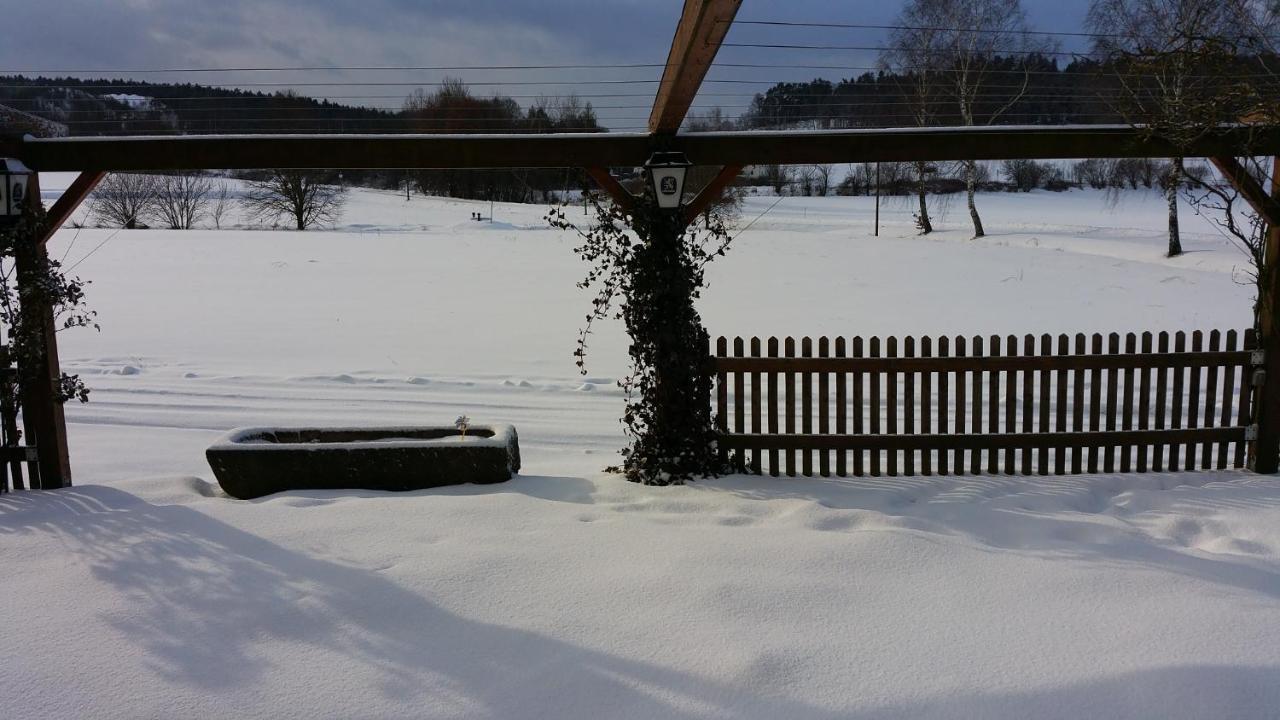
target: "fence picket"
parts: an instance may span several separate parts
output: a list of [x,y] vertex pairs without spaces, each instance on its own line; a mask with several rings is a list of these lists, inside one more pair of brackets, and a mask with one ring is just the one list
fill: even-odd
[[[1162,367],[1156,369],[1156,402],[1154,424],[1155,429],[1165,429],[1167,425],[1166,408],[1168,389],[1168,372],[1166,368]],[[1160,442],[1153,446],[1152,463],[1152,469],[1157,472],[1161,471],[1164,467],[1165,445]],[[1169,352],[1169,335],[1165,330],[1157,335],[1157,353],[1165,353]]]
[[[1203,427],[1215,427],[1215,417],[1217,394],[1218,366],[1210,365],[1205,372]],[[1201,446],[1201,468],[1207,470],[1213,467],[1214,459],[1213,452],[1215,448],[1213,442],[1206,440]],[[1215,329],[1210,332],[1208,346],[1209,351],[1218,351],[1221,341],[1221,334],[1219,330]]]
[[[830,434],[829,417],[830,395],[829,374],[821,371],[818,376],[818,394],[817,406],[818,412],[818,434]],[[826,450],[821,450],[818,457],[819,461],[819,474],[824,477],[830,476],[830,452]],[[825,336],[818,339],[818,357],[829,357],[829,340]]]
[[[977,434],[982,432],[983,404],[983,374],[982,369],[975,369],[970,376],[971,382],[971,397],[972,407],[970,423],[973,432]],[[982,450],[973,448],[970,452],[969,461],[969,470],[971,474],[980,474],[982,466]],[[973,336],[972,341],[972,357],[984,357],[983,350],[983,340],[981,336]]]
[[[762,434],[761,419],[761,373],[754,370],[751,374],[751,418],[750,433],[757,435]],[[751,464],[750,469],[753,474],[760,474],[762,470],[761,454],[763,449],[759,446],[755,446],[751,452]],[[750,357],[761,357],[761,342],[759,337],[753,336],[750,341]]]
[[[721,369],[717,372],[716,379],[717,397],[716,422],[718,430],[722,433],[728,433],[728,385],[726,372]],[[727,338],[721,336],[716,339],[716,354],[720,356],[727,356],[728,349]],[[728,448],[721,443],[718,448],[721,464],[728,464]]]
[[[955,373],[955,434],[965,434],[967,425],[966,420],[967,409],[966,400],[966,392],[967,376],[965,371],[958,369]],[[952,462],[953,472],[957,475],[965,475],[965,451],[961,448],[955,448]],[[955,336],[955,357],[966,357],[966,345],[964,336]]]
[[[1184,399],[1184,368],[1172,368],[1173,379],[1172,384],[1172,405],[1171,428],[1178,429],[1182,427],[1182,411]],[[1179,444],[1171,443],[1169,447],[1168,470],[1174,472],[1178,471],[1180,466],[1181,448]],[[1174,353],[1184,352],[1186,348],[1186,336],[1184,331],[1178,331],[1174,337]]]
[[[868,412],[869,430],[872,435],[880,435],[881,429],[880,384],[882,375],[880,371],[868,373],[869,387],[869,401]],[[880,449],[869,450],[869,471],[872,476],[879,476],[881,467]],[[880,357],[880,340],[878,336],[873,336],[869,341],[869,357]]]
[[[855,371],[852,375],[852,394],[853,434],[858,435],[864,434],[864,414],[865,410],[863,389],[865,373]],[[864,476],[864,450],[853,450],[853,475],[858,476]],[[852,341],[852,356],[856,358],[863,358],[864,344],[861,336],[855,336]]]
[[[1232,423],[1232,414],[1235,391],[1235,365],[1226,364],[1223,369],[1223,379],[1221,412],[1219,424],[1222,427],[1230,427]],[[1216,465],[1216,469],[1224,469],[1228,468],[1229,442],[1218,443]],[[1232,329],[1227,332],[1225,339],[1225,350],[1229,352],[1237,350],[1238,335],[1236,330]]]
[[[938,373],[938,398],[937,402],[938,418],[938,433],[944,435],[948,433],[949,427],[948,419],[949,415],[950,399],[949,387],[950,373],[943,371]],[[938,473],[942,475],[948,475],[949,455],[946,450],[939,450],[937,457],[938,461]],[[943,335],[938,338],[938,357],[949,357],[949,338]]]
[[[1137,420],[1139,430],[1145,430],[1149,428],[1150,395],[1150,368],[1143,367],[1140,372],[1139,381],[1139,400]],[[1148,445],[1140,444],[1137,449],[1137,472],[1146,472],[1148,467]],[[1141,352],[1149,355],[1152,351],[1152,344],[1153,338],[1151,332],[1144,332],[1141,337]]]
[[[786,372],[784,376],[785,393],[784,414],[784,420],[785,434],[791,435],[796,433],[795,419],[796,389],[794,372]],[[788,477],[796,476],[795,467],[795,450],[787,449],[785,453],[785,470]],[[795,358],[795,339],[789,336],[784,339],[784,356],[788,358]]]
[[[768,395],[767,420],[767,429],[769,434],[778,435],[778,374],[772,372],[767,374],[767,391]],[[770,448],[768,452],[770,475],[775,477],[779,475],[779,451],[775,448]],[[769,358],[777,358],[779,354],[779,343],[777,337],[770,337],[767,342],[767,353]]]
[[[1050,397],[1051,371],[1045,369],[1037,370],[1039,395],[1039,417],[1038,432],[1043,433],[1051,432],[1050,423]],[[1037,472],[1040,476],[1049,474],[1049,447],[1040,447],[1038,454]],[[1040,355],[1052,355],[1052,341],[1050,335],[1044,333],[1041,337],[1041,346]]]
[[[835,373],[836,389],[835,405],[836,413],[836,435],[846,435],[848,430],[847,415],[849,410],[847,399],[847,374],[843,372]],[[842,450],[836,452],[835,474],[840,477],[847,476],[847,453]],[[847,356],[847,345],[844,336],[836,337],[834,350],[836,358],[843,358]]]
[[[1189,369],[1187,423],[1187,428],[1196,428],[1200,426],[1201,379],[1200,368],[1194,367]],[[1185,450],[1184,469],[1190,471],[1196,468],[1197,447],[1195,443],[1185,443]],[[1196,351],[1201,350],[1203,343],[1203,333],[1197,330],[1192,333],[1191,350]]]
[[[886,421],[886,434],[894,435],[898,434],[898,373],[890,369],[885,375],[886,381],[885,389]],[[898,450],[887,450],[886,474],[895,477],[898,473]],[[897,358],[897,336],[890,336],[886,339],[885,356],[889,358]]]
[[[1251,405],[1253,393],[1252,378],[1252,365],[1246,365],[1242,370],[1242,375],[1240,385],[1239,406],[1236,425],[1246,427],[1250,426],[1253,422]],[[1248,453],[1247,442],[1237,442],[1235,452],[1235,467],[1244,467],[1251,459]],[[1244,333],[1242,348],[1246,351],[1253,351],[1258,346],[1254,328],[1247,328]]]
[[[1133,429],[1135,379],[1134,368],[1126,368],[1123,373],[1124,377],[1121,428],[1126,431]],[[1120,455],[1120,471],[1126,473],[1131,472],[1133,447],[1129,445],[1122,444],[1119,449]],[[1127,355],[1137,353],[1137,341],[1134,333],[1126,333],[1124,351]]]
[[[1067,369],[1059,369],[1056,374],[1055,415],[1055,431],[1060,433],[1068,431],[1067,418],[1068,374]],[[1054,473],[1058,475],[1065,474],[1067,461],[1067,449],[1063,444],[1054,448]],[[1069,339],[1067,335],[1061,333],[1058,337],[1057,354],[1063,356],[1069,354]]]
[[[1031,369],[1023,370],[1023,398],[1022,433],[1027,434],[1034,432],[1034,389],[1036,372]],[[1029,447],[1025,447],[1020,450],[1021,460],[1020,472],[1024,475],[1030,475],[1032,471],[1034,451]],[[1023,355],[1030,356],[1035,356],[1035,337],[1028,333],[1023,340]]]
[[[1013,433],[1017,431],[1017,371],[1008,371],[1005,375],[1005,413],[1004,432]],[[1012,447],[1005,450],[1003,461],[1003,473],[1012,475],[1015,471],[1015,451]],[[1008,335],[1006,339],[1006,356],[1017,356],[1017,338],[1013,335]]]
[[[1089,431],[1094,432],[1101,430],[1101,418],[1102,390],[1104,383],[1103,368],[1090,369]],[[1097,473],[1099,469],[1099,462],[1100,448],[1091,446],[1088,450],[1088,461],[1087,472],[1092,473]],[[1103,339],[1101,334],[1095,333],[1091,337],[1090,346],[1092,355],[1101,355],[1103,351]]]
[[[932,433],[931,411],[932,405],[932,373],[927,371],[920,374],[920,409],[921,421],[920,432],[927,435]],[[921,474],[928,476],[932,474],[932,450],[921,451]],[[931,339],[927,336],[922,336],[920,343],[920,353],[922,357],[932,357]]]
[[[909,371],[903,374],[903,432],[909,435],[915,433],[915,373]],[[903,455],[903,475],[911,476],[915,475],[915,451],[906,451]],[[903,341],[903,357],[910,358],[915,356],[914,336],[906,336]]]
[[[987,372],[987,380],[988,396],[987,400],[988,416],[988,433],[995,434],[999,432],[1000,402],[1000,373],[997,369]],[[999,452],[990,449],[987,453],[987,472],[994,475],[998,472]],[[1000,356],[1000,336],[992,335],[989,339],[989,356],[994,357]]]
[[[1075,369],[1072,378],[1072,431],[1081,432],[1084,428],[1084,403],[1085,369]],[[1072,448],[1070,473],[1079,474],[1083,472],[1083,448],[1077,445]],[[1074,355],[1082,355],[1086,354],[1086,338],[1084,334],[1076,334],[1074,340]]]
[[[1106,428],[1108,432],[1116,431],[1118,391],[1120,376],[1119,371],[1115,368],[1110,368],[1107,373]],[[1115,448],[1112,444],[1103,448],[1104,456],[1103,470],[1107,473],[1115,472]],[[1113,355],[1120,352],[1120,341],[1118,333],[1110,333],[1108,337],[1108,352]]]
[[[745,434],[745,374],[741,371],[735,371],[733,375],[734,432],[738,434]],[[735,337],[733,341],[733,357],[745,357],[744,340],[740,337]],[[735,465],[740,469],[745,468],[745,451],[740,451]]]
[[[801,432],[807,435],[812,433],[813,404],[812,385],[813,373],[806,371],[801,374]],[[801,475],[808,477],[813,475],[813,452],[809,450],[802,450],[801,455]],[[801,356],[807,358],[813,357],[813,350],[812,339],[807,336],[801,339]]]

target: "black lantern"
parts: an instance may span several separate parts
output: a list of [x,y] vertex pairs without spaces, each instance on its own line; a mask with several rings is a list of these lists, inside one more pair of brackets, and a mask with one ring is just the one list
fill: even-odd
[[0,223],[11,224],[17,221],[24,211],[28,202],[28,189],[33,172],[21,162],[15,159],[0,158]]
[[685,179],[688,168],[692,165],[682,152],[655,152],[645,165],[659,207],[663,209],[678,209],[681,205]]

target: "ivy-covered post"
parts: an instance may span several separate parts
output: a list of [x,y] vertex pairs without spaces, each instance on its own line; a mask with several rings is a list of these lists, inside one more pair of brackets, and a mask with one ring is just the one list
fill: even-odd
[[576,232],[583,240],[576,251],[591,267],[579,287],[597,291],[574,355],[584,375],[587,342],[593,321],[608,318],[622,319],[630,339],[631,372],[619,383],[627,397],[622,420],[631,443],[622,450],[622,472],[631,481],[655,485],[677,484],[691,479],[718,475],[730,469],[719,455],[711,401],[715,364],[708,351],[709,338],[695,305],[704,286],[706,264],[726,253],[732,238],[726,226],[728,206],[711,208],[706,199],[719,194],[724,182],[712,182],[710,193],[681,208],[682,183],[664,185],[649,164],[651,184],[643,195],[633,196],[603,169],[589,168],[589,172],[614,201],[610,204],[589,189],[584,190],[585,201],[596,210],[593,224],[582,228],[569,219],[568,205],[550,211],[547,218],[553,227]]
[[633,341],[633,355],[638,367],[652,367],[651,373],[637,373],[638,387],[644,401],[627,410],[636,413],[644,429],[625,453],[628,476],[651,484],[665,484],[721,473],[711,406],[714,365],[707,351],[709,338],[694,304],[702,286],[702,260],[689,254],[684,244],[686,228],[682,213],[663,209],[651,201],[638,203],[635,228],[642,242],[636,251],[631,297],[623,313]]
[[[33,444],[37,447],[39,474],[31,473],[31,488],[47,489],[68,487],[72,484],[65,418],[61,399],[62,381],[57,349],[54,311],[47,289],[39,286],[48,273],[49,259],[36,222],[25,225],[28,231],[14,247],[17,288],[24,323],[38,333],[38,341],[31,355],[18,358],[22,375],[22,408],[26,444]],[[33,175],[29,184],[28,199],[33,217],[43,212],[37,176]],[[27,369],[20,366],[23,362],[33,365]]]

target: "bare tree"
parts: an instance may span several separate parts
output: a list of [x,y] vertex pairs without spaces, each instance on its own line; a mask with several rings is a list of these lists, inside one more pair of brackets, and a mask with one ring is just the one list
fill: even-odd
[[220,229],[222,220],[232,204],[231,185],[229,181],[224,178],[220,178],[215,182],[211,195],[210,216],[214,223],[216,229]]
[[[1053,51],[1052,43],[1031,32],[1019,0],[915,0],[937,6],[938,19],[946,19],[949,26],[943,33],[943,48],[947,55],[946,70],[949,75],[948,87],[955,101],[962,125],[993,124],[1024,96],[1030,82],[1031,56]],[[976,238],[986,234],[975,201],[976,186],[980,180],[976,161],[963,161],[968,209]],[[1014,55],[1013,71],[1007,70],[1008,62],[1001,63],[1003,56]],[[997,77],[1001,84],[999,88],[992,87]]]
[[815,164],[811,166],[814,182],[814,189],[817,195],[821,197],[827,196],[830,186],[831,176],[834,166],[830,164]]
[[327,178],[315,172],[291,170],[276,170],[265,180],[251,181],[243,202],[250,216],[259,221],[275,221],[283,217],[292,218],[298,231],[317,225],[331,224],[339,218],[346,196],[346,188],[324,182]]
[[158,183],[155,177],[150,175],[113,173],[106,176],[90,196],[90,216],[97,222],[133,229],[143,226],[153,211],[158,191]]
[[774,189],[776,194],[781,196],[786,188],[791,183],[792,177],[792,170],[788,166],[773,164],[760,166],[761,176],[768,185]]
[[171,229],[189,229],[207,213],[213,186],[208,176],[176,174],[160,176],[157,182],[154,214]]
[[[938,64],[943,57],[943,30],[951,25],[947,22],[934,22],[926,2],[915,0],[905,7],[898,17],[886,48],[881,55],[879,63],[882,69],[892,72],[899,80],[900,88],[913,120],[918,127],[929,127],[937,124],[938,104],[943,97]],[[928,176],[937,169],[929,163],[918,161],[913,164],[916,172],[916,193],[919,205],[916,223],[922,234],[928,234],[933,230],[927,207],[927,188]]]
[[[1087,18],[1087,27],[1097,35],[1093,41],[1094,53],[1113,69],[1117,88],[1116,110],[1130,122],[1183,147],[1217,124],[1206,120],[1220,117],[1222,108],[1214,103],[1225,85],[1231,85],[1230,68],[1234,39],[1248,30],[1246,0],[1093,0]],[[1185,172],[1183,157],[1173,157],[1165,188],[1168,210],[1168,257],[1182,254],[1178,217],[1178,190]]]

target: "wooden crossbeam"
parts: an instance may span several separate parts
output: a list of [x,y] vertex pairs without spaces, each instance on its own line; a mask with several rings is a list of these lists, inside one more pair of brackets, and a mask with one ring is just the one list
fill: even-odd
[[685,209],[685,223],[692,223],[696,218],[719,198],[725,189],[736,179],[743,169],[741,165],[725,165],[718,173],[698,194],[693,200],[688,203]]
[[[641,166],[656,147],[648,134],[597,133],[593,134],[495,135],[274,135],[150,136],[28,139],[0,144],[0,157],[17,157],[38,171],[159,171],[280,168],[313,169],[553,168]],[[682,151],[697,165],[740,165],[962,160],[1041,159],[1092,157],[1201,157],[1280,154],[1280,126],[1267,128],[1226,126],[1197,140],[1190,148],[1179,149],[1126,125],[1089,126],[1016,126],[816,131],[692,133],[662,139],[665,149]]]
[[722,43],[743,0],[686,0],[672,43],[648,124],[649,130],[654,133],[673,134],[678,131]]
[[37,238],[38,244],[44,245],[65,222],[102,180],[106,173],[102,171],[88,171],[81,173],[46,212],[46,227],[41,236]]
[[1265,220],[1269,226],[1275,227],[1280,226],[1280,201],[1267,192],[1260,182],[1233,156],[1213,156],[1211,161],[1223,176],[1228,179],[1255,212]]
[[607,168],[598,166],[589,166],[584,169],[591,178],[625,211],[629,212],[634,208],[635,200],[631,193],[614,178]]

